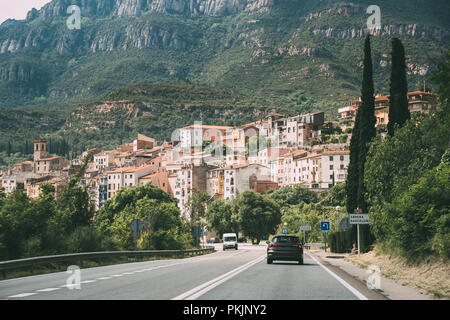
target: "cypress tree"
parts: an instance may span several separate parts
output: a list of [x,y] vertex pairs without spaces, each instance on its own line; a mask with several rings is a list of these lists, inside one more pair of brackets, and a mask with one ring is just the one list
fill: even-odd
[[346,188],[347,200],[346,205],[348,213],[353,213],[354,209],[356,209],[358,205],[358,200],[357,196],[359,180],[359,167],[358,163],[359,159],[359,132],[360,114],[358,110],[357,112],[350,142],[350,160],[347,172]]
[[405,61],[405,50],[399,38],[392,38],[392,64],[391,73],[390,94],[389,117],[389,121],[387,127],[389,136],[394,136],[395,126],[397,124],[401,127],[410,117],[410,112],[408,107],[407,92],[406,64]]
[[[372,62],[370,42],[370,34],[365,38],[364,57],[364,62],[362,86],[361,97],[362,101],[357,113],[350,143],[350,163],[349,163],[346,187],[347,195],[347,212],[352,213],[358,207],[367,213],[367,205],[364,196],[365,192],[364,181],[364,167],[369,146],[369,143],[376,134],[375,123],[376,125],[374,90],[372,70]],[[374,239],[367,225],[360,225],[360,247],[362,252],[366,251]],[[355,227],[353,229],[352,235],[356,237]]]
[[365,193],[364,180],[364,166],[365,164],[370,142],[376,135],[376,130],[375,126],[376,122],[375,109],[374,86],[373,82],[372,61],[370,41],[370,35],[367,35],[365,42],[364,55],[364,63],[362,87],[362,102],[358,112],[360,113],[359,136],[359,143],[358,160],[359,172],[358,177],[359,181],[358,186],[358,207],[364,211],[362,212],[367,212],[367,205],[364,197]]
[[10,141],[8,141],[7,148],[7,155],[10,156],[12,152],[12,146]]

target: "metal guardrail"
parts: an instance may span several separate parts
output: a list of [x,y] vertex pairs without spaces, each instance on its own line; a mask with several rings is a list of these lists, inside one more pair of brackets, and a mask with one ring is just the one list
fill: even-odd
[[27,267],[32,267],[36,265],[50,264],[59,262],[70,261],[77,261],[82,268],[83,260],[99,260],[109,258],[123,257],[142,258],[147,257],[178,256],[176,257],[194,256],[200,254],[212,253],[215,250],[213,246],[209,246],[200,249],[180,250],[155,250],[133,251],[116,251],[94,252],[56,255],[36,257],[14,260],[4,261],[0,262],[0,272],[2,272],[4,278],[6,278],[6,271],[9,270]]
[[310,249],[312,247],[317,247],[321,248],[325,247],[325,244],[323,243],[305,243],[304,246],[305,248]]

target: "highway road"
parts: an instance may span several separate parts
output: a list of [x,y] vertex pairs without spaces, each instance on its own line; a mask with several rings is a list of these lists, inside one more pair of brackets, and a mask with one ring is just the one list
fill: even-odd
[[217,252],[211,254],[189,258],[131,263],[93,268],[81,269],[81,278],[80,289],[67,288],[66,281],[70,274],[63,272],[0,281],[0,299],[27,299],[50,300],[54,299],[81,300],[109,299],[132,300],[277,300],[304,300],[327,299],[352,300],[381,299],[381,295],[367,289],[364,284],[334,270],[329,266],[325,266],[312,256],[305,254],[303,266],[293,262],[274,262],[271,266],[266,263],[266,246],[240,245],[239,250],[222,251],[221,244],[217,244]]

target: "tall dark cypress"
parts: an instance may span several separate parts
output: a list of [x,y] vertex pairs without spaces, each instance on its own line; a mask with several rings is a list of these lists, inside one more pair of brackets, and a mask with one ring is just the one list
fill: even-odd
[[359,179],[359,138],[360,132],[359,128],[360,118],[360,114],[357,110],[357,112],[350,142],[350,160],[349,165],[347,170],[346,191],[347,197],[347,201],[346,205],[348,213],[353,213],[354,209],[356,209],[358,205],[358,198],[357,198]]
[[373,82],[372,61],[370,39],[370,35],[367,35],[365,42],[364,55],[364,63],[362,87],[362,102],[358,112],[360,113],[360,120],[359,129],[360,133],[359,138],[359,147],[358,158],[359,172],[358,177],[359,181],[358,186],[358,207],[364,211],[362,212],[367,212],[367,205],[365,200],[364,173],[364,167],[369,146],[369,144],[376,135],[376,130],[375,126],[376,122],[375,109],[374,86]]
[[[357,202],[358,206],[364,213],[368,213],[368,207],[365,198],[366,189],[364,183],[364,168],[369,147],[369,144],[376,135],[376,127],[375,104],[374,91],[372,61],[370,38],[368,34],[365,40],[364,57],[364,63],[362,87],[362,101],[359,110],[360,117],[359,130],[358,171],[358,180]],[[368,225],[361,225],[360,230],[361,252],[365,252],[369,250],[369,246],[373,243],[374,238],[371,233]]]
[[395,124],[397,124],[401,127],[410,117],[410,112],[408,107],[407,92],[406,64],[405,61],[405,52],[404,47],[399,38],[392,38],[392,65],[391,72],[390,95],[389,120],[387,127],[389,136],[394,136]]

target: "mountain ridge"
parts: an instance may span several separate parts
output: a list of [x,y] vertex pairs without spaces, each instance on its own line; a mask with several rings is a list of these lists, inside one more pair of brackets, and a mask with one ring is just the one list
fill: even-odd
[[[188,80],[244,93],[257,95],[281,104],[285,96],[304,93],[316,101],[332,102],[326,111],[332,118],[334,105],[359,95],[359,84],[361,76],[361,43],[367,31],[365,25],[369,1],[255,0],[54,0],[39,10],[30,10],[25,21],[7,21],[0,28],[0,107],[44,106],[48,105],[61,106],[99,98],[120,87],[139,84]],[[376,91],[387,92],[388,86],[391,36],[398,36],[404,40],[408,57],[409,82],[412,90],[416,89],[438,64],[450,42],[449,23],[443,18],[450,7],[447,2],[435,0],[433,7],[420,0],[395,1],[379,1],[382,12],[382,29],[373,39]],[[68,5],[80,5],[82,18],[80,30],[69,30],[66,25]]]

